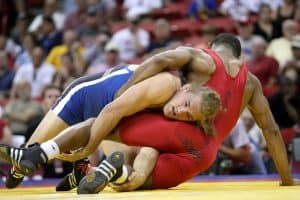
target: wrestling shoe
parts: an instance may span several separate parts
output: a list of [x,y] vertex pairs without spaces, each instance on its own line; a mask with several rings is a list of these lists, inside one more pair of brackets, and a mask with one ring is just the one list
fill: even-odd
[[77,187],[82,178],[87,175],[87,173],[90,168],[90,164],[88,159],[86,157],[85,159],[79,160],[73,163],[73,168],[72,172],[68,174],[58,183],[56,187],[56,191],[68,191],[73,189]]
[[98,167],[94,170],[90,170],[88,174],[84,177],[82,179],[79,183],[77,190],[78,195],[79,194],[94,194],[98,193],[104,189],[107,184],[111,181],[115,180],[121,176],[122,172],[122,167],[124,163],[124,154],[120,152],[116,151],[117,152],[114,152],[104,160],[102,161]]
[[11,147],[7,145],[0,144],[0,158],[13,165],[14,165],[19,172],[24,175],[29,175],[33,173],[44,164],[46,164],[48,159],[46,155],[41,148],[39,144],[33,144],[26,148],[19,148]]
[[13,166],[10,170],[10,171],[6,177],[6,188],[11,189],[15,188],[22,183],[23,179],[24,179],[24,175],[20,172],[17,170],[15,166]]

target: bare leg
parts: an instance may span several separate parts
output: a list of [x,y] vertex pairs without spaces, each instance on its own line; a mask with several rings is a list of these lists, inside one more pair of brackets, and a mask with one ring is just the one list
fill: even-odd
[[58,135],[53,139],[54,141],[58,146],[60,150],[60,153],[64,153],[72,150],[76,150],[80,148],[85,146],[88,143],[90,135],[90,128],[94,121],[94,119],[89,119],[85,121],[72,126],[64,130]]
[[70,126],[67,124],[59,117],[52,111],[50,110],[45,116],[32,135],[27,143],[27,145],[35,143],[41,143],[53,138],[53,137],[57,136],[60,132]]

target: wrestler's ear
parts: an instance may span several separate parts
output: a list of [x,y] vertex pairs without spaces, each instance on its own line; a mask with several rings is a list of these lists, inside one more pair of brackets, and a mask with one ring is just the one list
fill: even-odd
[[181,90],[185,92],[188,92],[192,90],[192,85],[190,84],[185,84],[185,85],[181,87]]

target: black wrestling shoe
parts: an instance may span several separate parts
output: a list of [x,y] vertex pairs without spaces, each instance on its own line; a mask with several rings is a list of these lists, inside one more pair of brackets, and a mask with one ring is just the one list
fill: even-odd
[[58,183],[56,187],[56,191],[68,191],[73,189],[77,187],[82,178],[87,175],[87,173],[90,167],[90,163],[88,159],[86,157],[85,159],[79,160],[73,163],[73,168],[72,172],[68,174]]
[[77,190],[78,195],[79,194],[94,194],[98,193],[103,190],[108,183],[118,178],[122,173],[122,167],[124,163],[124,154],[120,152],[117,151],[113,153],[100,163],[100,164],[94,171],[90,170],[88,174],[84,177],[82,179],[79,183]]
[[41,148],[39,144],[33,144],[26,148],[19,148],[11,147],[7,145],[4,145],[0,144],[0,158],[13,165],[14,165],[19,172],[24,175],[29,175],[33,173],[40,167],[44,164],[46,164],[48,159],[46,155]]
[[6,188],[11,189],[15,188],[22,183],[23,179],[24,179],[24,175],[20,172],[17,170],[15,166],[13,166],[10,170],[10,171],[6,177]]

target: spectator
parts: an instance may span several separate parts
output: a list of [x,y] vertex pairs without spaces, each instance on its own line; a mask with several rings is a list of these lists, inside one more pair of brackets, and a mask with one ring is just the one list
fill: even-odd
[[162,0],[148,1],[150,0],[125,0],[123,6],[125,8],[126,12],[126,16],[137,17],[139,17],[151,14],[152,11],[163,7],[163,3]]
[[55,71],[52,65],[45,63],[44,62],[44,53],[41,47],[34,47],[34,48],[31,55],[32,63],[22,66],[17,70],[16,75],[14,79],[14,84],[15,84],[21,81],[28,81],[30,84],[31,97],[35,98],[40,97],[43,87],[51,82]]
[[[229,136],[223,143],[220,147],[220,152],[225,156],[225,160],[221,161],[221,166],[228,158],[227,162],[231,164],[229,171],[230,174],[266,174],[266,169],[263,162],[262,156],[260,153],[251,143],[244,124],[242,120],[239,120],[237,124]],[[224,169],[228,168],[228,166]]]
[[10,69],[8,65],[8,57],[7,53],[3,50],[0,50],[0,100],[5,97],[8,97],[9,92],[12,87],[13,83],[14,75],[15,77],[15,72]]
[[266,49],[267,45],[266,41],[262,38],[261,37],[257,37],[253,40],[252,49],[252,58],[248,61],[247,62],[247,66],[251,73],[253,73],[260,81],[264,89],[266,87],[275,85],[277,79],[279,66],[278,67],[278,62],[273,58],[266,55],[265,54]]
[[164,19],[159,19],[155,22],[154,37],[153,41],[151,41],[147,49],[147,51],[148,53],[154,50],[167,47],[173,42],[173,40],[170,33],[171,33],[171,30],[170,25],[168,21]]
[[11,32],[11,36],[15,42],[16,42],[20,45],[24,38],[24,37],[27,33],[28,26],[29,22],[29,19],[27,15],[24,14],[26,13],[19,13],[18,17],[17,18],[16,24],[12,30]]
[[32,62],[31,60],[31,56],[33,48],[38,44],[37,38],[36,38],[34,34],[30,33],[26,33],[28,34],[24,35],[23,41],[22,46],[23,44],[22,52],[16,57],[15,64],[15,69],[18,69],[20,66],[28,64]]
[[247,20],[248,16],[250,12],[250,9],[247,4],[247,1],[239,0],[225,0],[221,3],[220,8],[220,12],[225,15],[230,17],[234,20],[238,21],[243,21]]
[[282,27],[283,35],[283,37],[275,39],[272,40],[267,49],[267,55],[274,57],[279,63],[280,65],[280,72],[283,68],[284,64],[288,61],[292,59],[291,41],[294,36],[296,35],[297,31],[297,23],[293,20],[285,20]]
[[84,71],[82,56],[84,50],[81,46],[79,42],[75,41],[77,40],[77,35],[74,31],[70,30],[68,30],[64,32],[63,40],[63,44],[55,47],[51,50],[47,58],[47,62],[54,66],[57,69],[55,70],[59,70],[59,69],[62,65],[61,59],[63,54],[70,52],[73,54],[74,58],[78,60],[78,61],[82,67],[82,71]]
[[280,33],[279,33],[277,28],[275,24],[276,23],[272,21],[272,13],[271,6],[267,4],[262,4],[259,10],[258,19],[255,23],[254,25],[254,29],[253,33],[262,37],[268,42],[277,37],[279,37]]
[[267,147],[266,141],[263,135],[261,130],[257,125],[254,120],[249,110],[247,109],[245,109],[242,114],[241,116],[241,120],[247,132],[251,143],[255,145],[256,150],[260,151],[264,151]]
[[280,31],[280,35],[281,37],[284,33],[283,32],[283,27],[282,29],[283,22],[289,19],[294,19],[295,13],[296,13],[297,5],[297,1],[295,0],[283,0],[283,4],[281,4],[278,8],[276,12],[276,25],[277,25],[276,29]]
[[56,101],[60,96],[62,91],[61,88],[51,84],[44,86],[44,88],[42,94],[42,107],[45,115],[49,110],[50,110]]
[[216,15],[217,9],[217,5],[215,0],[193,0],[190,4],[188,10],[188,16],[194,18],[204,20],[208,18]]
[[115,33],[112,38],[112,42],[115,44],[118,44],[119,51],[121,60],[126,62],[136,58],[136,56],[143,54],[146,48],[148,47],[149,43],[149,33],[141,28],[140,27],[140,18],[139,18],[128,16],[127,21],[128,19],[129,26]]
[[103,72],[109,68],[111,68],[121,64],[120,60],[119,59],[119,54],[117,45],[112,43],[113,42],[108,42],[105,47],[105,60],[103,63],[99,63],[98,65],[91,67],[89,69],[87,73],[90,74],[98,73]]
[[[10,57],[13,61],[17,55],[21,52],[21,47],[11,39],[4,35],[0,33],[0,50],[5,50],[8,54],[9,58]],[[11,64],[10,66],[12,66]]]
[[73,56],[70,52],[65,52],[67,53],[63,54],[61,59],[62,65],[59,69],[54,76],[53,81],[52,81],[55,86],[65,89],[68,84],[76,78],[80,76],[82,73],[81,68],[82,70],[82,66],[76,64],[75,60]]
[[104,48],[107,42],[110,38],[110,37],[107,33],[103,32],[104,33],[99,33],[97,37],[96,38],[94,43],[88,47],[86,49],[83,53],[83,57],[85,64],[91,68],[92,68],[97,65],[102,63],[105,62]]
[[64,30],[78,30],[84,23],[85,16],[88,5],[86,0],[77,0],[75,1],[77,6],[76,10],[75,10],[67,15],[64,25]]
[[[295,71],[299,71],[300,69],[300,35],[297,35],[293,37],[292,42],[292,51],[293,59],[288,61],[288,62],[284,65],[282,73],[288,73],[288,75],[292,74],[296,74],[289,69],[295,69]],[[298,86],[300,87],[300,84],[298,80],[296,80],[296,78],[300,78],[300,76],[298,77],[294,77],[297,75],[292,75],[288,77],[291,78],[292,81],[297,81]]]
[[104,24],[98,23],[100,22],[99,17],[99,16],[97,13],[97,9],[94,7],[89,7],[87,11],[85,21],[85,23],[82,28],[79,29],[78,33],[81,43],[84,47],[87,47],[95,43],[96,38],[99,33],[102,32],[108,31],[108,27]]
[[41,28],[40,42],[42,47],[45,51],[45,52],[49,53],[52,48],[62,43],[62,33],[61,31],[57,31],[53,20],[52,17],[44,16],[43,18],[43,22]]
[[285,76],[281,76],[280,79],[280,90],[276,93],[270,97],[268,99],[270,106],[270,108],[277,123],[280,128],[289,128],[293,127],[296,123],[299,123],[300,101],[297,87],[294,81],[293,81],[289,78]]
[[45,0],[43,11],[43,13],[39,15],[36,16],[30,25],[28,29],[29,32],[34,32],[39,31],[39,27],[42,25],[43,21],[43,16],[47,16],[52,18],[54,22],[54,24],[57,29],[57,30],[61,30],[63,27],[63,26],[65,19],[65,15],[57,10],[57,1],[55,0]]
[[27,142],[32,133],[27,131],[30,126],[37,126],[38,120],[43,113],[42,108],[39,103],[36,102],[30,98],[30,93],[31,87],[29,82],[25,81],[20,81],[14,85],[13,92],[13,98],[7,105],[4,110],[3,117],[8,120],[11,129],[14,135],[21,135],[25,137]]
[[259,36],[253,35],[253,22],[249,17],[248,19],[241,21],[237,21],[236,23],[236,27],[238,35],[239,36],[237,36],[241,43],[242,51],[242,56],[247,60],[251,58],[252,56],[252,49],[253,41]]
[[114,13],[116,6],[116,1],[114,0],[92,0],[89,2],[89,6],[91,7],[95,7],[97,10],[97,14],[101,16],[102,22],[107,22],[107,20],[111,20],[114,15]]

